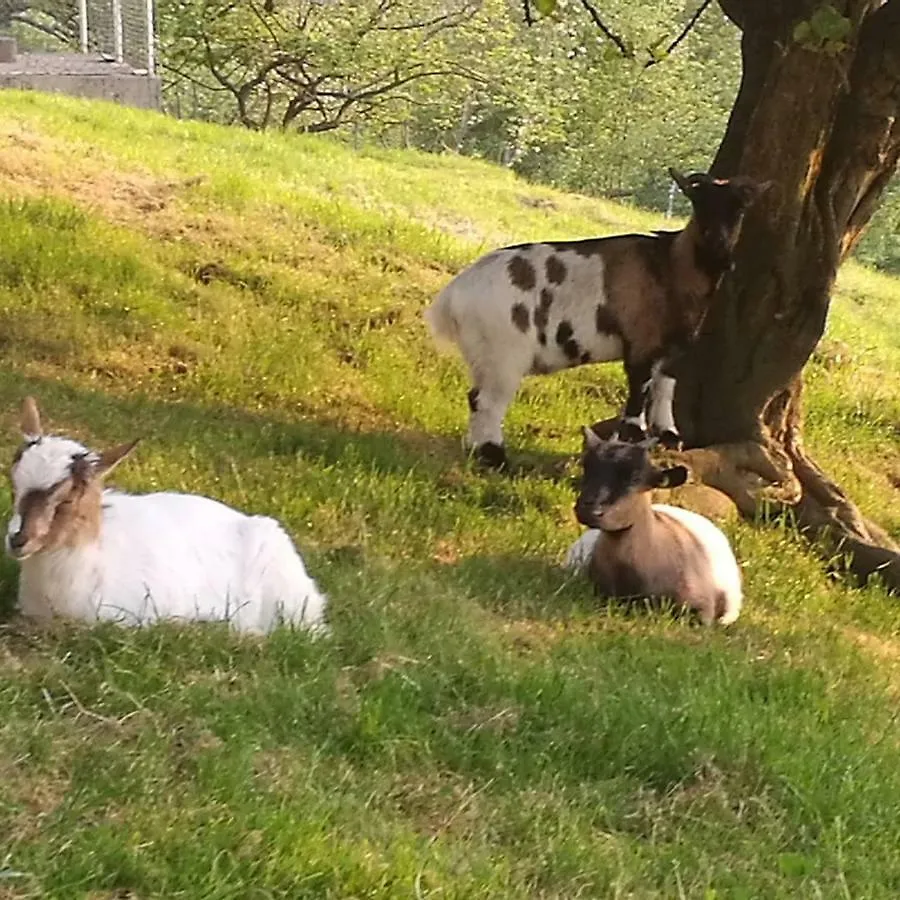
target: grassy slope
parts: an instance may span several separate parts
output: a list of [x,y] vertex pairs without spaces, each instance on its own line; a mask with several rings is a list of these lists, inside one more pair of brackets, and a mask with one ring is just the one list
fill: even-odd
[[[876,589],[854,592],[827,580],[790,532],[732,528],[747,576],[747,614],[728,634],[606,609],[555,566],[576,533],[568,481],[551,473],[577,450],[577,426],[612,411],[621,399],[622,379],[613,365],[527,383],[509,418],[509,439],[536,468],[516,480],[480,475],[464,466],[459,449],[467,386],[457,358],[436,356],[418,314],[433,292],[480,249],[518,238],[579,236],[655,224],[654,219],[604,203],[528,186],[499,170],[470,161],[371,151],[359,155],[328,142],[226,131],[116,108],[3,92],[0,100],[0,219],[0,409],[8,454],[16,443],[16,406],[26,390],[37,393],[53,426],[102,445],[144,434],[142,449],[116,478],[125,488],[187,488],[283,519],[331,599],[336,638],[319,646],[283,633],[264,643],[240,641],[217,629],[63,629],[46,636],[13,621],[0,637],[0,897],[697,897],[896,896],[900,890],[900,772],[895,714],[900,678],[900,611]],[[825,344],[810,371],[809,444],[885,526],[900,537],[896,485],[900,477],[900,289],[897,282],[848,266]],[[2,597],[12,602],[16,571],[6,562],[0,570]]]

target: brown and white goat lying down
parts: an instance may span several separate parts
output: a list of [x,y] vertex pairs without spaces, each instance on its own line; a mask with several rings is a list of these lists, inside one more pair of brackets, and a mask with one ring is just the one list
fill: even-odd
[[649,491],[655,488],[675,487],[686,482],[688,471],[683,465],[661,470],[650,462],[647,442],[637,444],[602,440],[590,429],[584,428],[583,481],[575,509],[577,520],[590,529],[570,549],[566,564],[570,569],[586,570],[598,593],[610,598],[671,599],[679,608],[696,610],[704,624],[729,624],[738,618],[742,604],[742,575],[725,534],[709,520],[688,510],[663,504],[651,504]]
[[624,235],[584,240],[526,244],[490,252],[459,274],[446,286],[424,315],[436,339],[456,342],[469,368],[473,384],[468,396],[470,415],[467,443],[484,463],[497,467],[506,465],[501,423],[521,381],[527,374],[546,374],[578,365],[623,359],[628,381],[628,398],[619,435],[634,442],[645,437],[647,399],[651,430],[668,447],[680,443],[672,409],[675,385],[670,365],[696,337],[722,275],[729,269],[745,210],[766,187],[743,177],[719,181],[702,172],[685,177],[670,169],[670,174],[692,204],[692,216],[682,231]]
[[326,600],[306,571],[303,561],[279,523],[271,518],[245,515],[207,497],[165,492],[137,496],[105,489],[104,479],[138,442],[97,453],[66,437],[43,435],[36,402],[27,397],[22,412],[23,441],[11,468],[14,510],[7,531],[6,550],[20,562],[19,605],[24,615],[39,619],[59,617],[93,621],[105,619],[133,626],[161,619],[226,621],[238,631],[264,633],[281,623],[323,632]]

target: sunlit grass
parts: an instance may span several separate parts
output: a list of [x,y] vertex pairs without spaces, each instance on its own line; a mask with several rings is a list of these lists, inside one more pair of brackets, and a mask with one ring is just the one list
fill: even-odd
[[[623,397],[618,366],[590,368],[527,383],[508,419],[509,440],[531,469],[512,479],[472,471],[460,453],[467,383],[456,357],[436,354],[419,312],[451,274],[485,247],[538,236],[573,237],[660,225],[657,216],[525,184],[503,170],[469,160],[348,148],[328,141],[231,131],[103,105],[6,92],[0,95],[0,420],[12,455],[18,402],[27,391],[38,395],[50,424],[99,446],[142,435],[141,448],[115,478],[124,488],[194,490],[283,520],[331,602],[334,639],[319,644],[282,633],[265,642],[239,640],[216,628],[35,632],[12,619],[0,639],[0,896],[23,897],[704,897],[895,897],[900,889],[896,700],[900,682],[900,617],[894,599],[827,580],[818,561],[790,531],[728,525],[746,573],[746,613],[728,633],[607,608],[557,566],[576,534],[569,478],[580,425],[613,412]],[[896,483],[900,481],[900,284],[849,266],[808,381],[808,439],[815,454],[858,496],[868,513],[900,536]],[[13,604],[16,570],[0,565],[3,603]]]

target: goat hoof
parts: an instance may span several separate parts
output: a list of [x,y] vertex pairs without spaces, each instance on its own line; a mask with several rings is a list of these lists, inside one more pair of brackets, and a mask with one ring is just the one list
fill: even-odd
[[680,451],[683,447],[683,443],[679,434],[671,429],[667,429],[659,433],[658,437],[659,443],[665,449]]
[[499,471],[504,471],[508,470],[508,460],[503,446],[492,442],[489,442],[479,445],[475,449],[475,457],[482,466]]
[[645,431],[640,426],[626,421],[621,423],[618,429],[618,440],[629,443],[639,443],[645,440],[647,436]]

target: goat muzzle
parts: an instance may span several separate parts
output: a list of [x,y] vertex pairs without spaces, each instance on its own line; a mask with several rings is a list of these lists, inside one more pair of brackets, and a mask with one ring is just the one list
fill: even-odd
[[603,509],[588,504],[576,503],[574,510],[577,521],[582,525],[589,528],[602,528],[603,514]]
[[28,554],[24,553],[28,543],[28,536],[21,530],[13,534],[7,534],[6,545],[8,554],[17,559],[21,559]]

